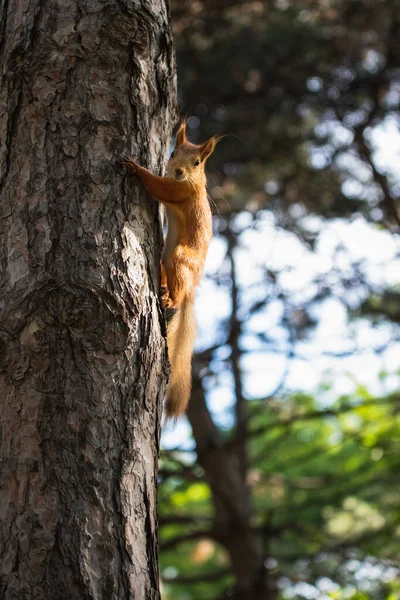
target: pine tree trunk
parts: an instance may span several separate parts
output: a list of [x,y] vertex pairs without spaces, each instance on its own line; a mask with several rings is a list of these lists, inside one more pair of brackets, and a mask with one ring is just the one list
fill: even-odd
[[204,470],[204,477],[210,487],[214,510],[213,539],[218,541],[226,550],[230,558],[231,568],[235,581],[234,589],[229,589],[221,598],[233,600],[277,600],[275,583],[265,564],[266,556],[262,538],[252,522],[251,500],[248,486],[243,478],[240,462],[237,458],[236,449],[224,443],[207,407],[197,365],[194,362],[192,398],[188,408],[188,415],[196,444],[198,462]]
[[156,172],[161,172],[166,159],[172,127],[176,119],[175,66],[166,0],[137,3],[132,0],[0,0],[0,310],[0,421],[1,425],[0,534],[0,600],[159,599],[157,554],[156,483],[160,414],[167,370],[163,317],[158,303],[161,238],[157,208],[135,178],[128,176],[120,165],[121,158],[131,155]]

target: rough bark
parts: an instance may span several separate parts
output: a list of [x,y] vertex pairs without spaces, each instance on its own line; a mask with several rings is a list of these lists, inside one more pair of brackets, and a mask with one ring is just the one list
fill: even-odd
[[155,172],[162,172],[176,115],[174,55],[165,0],[138,2],[131,0],[0,0],[0,265],[0,411],[1,434],[0,537],[0,598],[4,600],[123,599],[147,600],[159,598],[157,555],[156,479],[161,402],[166,382],[166,359],[163,316],[158,304],[160,233],[157,209],[138,183],[120,168],[121,156],[133,155]]
[[206,404],[203,390],[199,376],[196,372],[196,364],[194,369],[192,398],[189,405],[188,414],[196,444],[197,460],[204,470],[205,479],[209,483],[213,501],[214,513],[213,538],[225,547],[230,557],[232,573],[235,578],[235,587],[224,596],[233,600],[275,600],[276,596],[275,583],[270,576],[265,566],[266,555],[261,535],[256,531],[252,522],[251,499],[247,483],[243,475],[242,463],[238,458],[237,448],[224,444],[218,429],[215,425]]

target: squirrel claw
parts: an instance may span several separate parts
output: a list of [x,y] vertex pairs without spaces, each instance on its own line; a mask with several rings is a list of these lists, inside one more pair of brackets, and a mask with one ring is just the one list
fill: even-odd
[[168,293],[166,293],[162,295],[161,299],[161,303],[164,309],[173,308],[174,306],[173,302],[169,296]]
[[129,169],[131,171],[136,174],[139,171],[140,167],[132,158],[130,158],[123,161],[122,160],[122,165]]

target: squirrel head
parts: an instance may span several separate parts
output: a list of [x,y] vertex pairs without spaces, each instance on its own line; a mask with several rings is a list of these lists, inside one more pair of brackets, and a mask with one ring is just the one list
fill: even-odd
[[206,160],[210,156],[218,142],[223,136],[214,136],[199,146],[189,142],[186,137],[186,119],[180,126],[177,132],[176,137],[175,147],[170,157],[167,168],[167,176],[180,181],[186,180],[194,184],[205,185],[205,173],[204,169]]

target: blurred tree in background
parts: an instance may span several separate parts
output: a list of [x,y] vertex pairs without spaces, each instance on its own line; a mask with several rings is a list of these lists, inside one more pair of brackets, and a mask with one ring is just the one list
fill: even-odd
[[357,211],[374,221],[400,222],[394,205],[400,194],[398,182],[388,166],[380,167],[373,159],[374,140],[372,134],[373,127],[396,127],[400,92],[400,13],[397,1],[309,0],[265,2],[199,1],[173,2],[173,15],[177,47],[182,111],[194,115],[192,126],[206,136],[218,130],[232,134],[224,143],[224,150],[213,158],[225,196],[234,198],[232,209],[258,208],[275,199],[283,201],[281,208],[287,210],[295,203],[301,203],[310,211],[327,216],[348,216]]
[[173,0],[172,13],[176,39],[182,113],[189,114],[193,142],[219,132],[231,134],[222,141],[209,166],[209,192],[215,207],[215,233],[206,275],[198,295],[199,340],[194,365],[194,389],[188,415],[194,437],[181,425],[167,435],[160,477],[161,566],[166,600],[264,599],[399,600],[400,494],[398,484],[400,468],[399,394],[400,250],[399,228],[400,164],[399,103],[400,97],[400,7],[397,1],[348,0],[204,1]]

